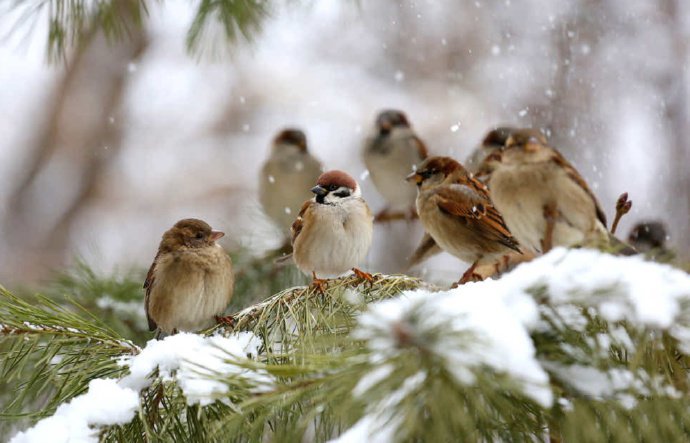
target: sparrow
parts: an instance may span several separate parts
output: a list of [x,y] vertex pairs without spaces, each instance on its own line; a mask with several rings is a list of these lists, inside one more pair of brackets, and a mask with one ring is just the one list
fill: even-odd
[[497,127],[497,128],[490,130],[485,136],[480,145],[475,148],[465,161],[464,166],[468,172],[476,175],[485,158],[492,153],[502,149],[508,138],[518,128],[512,127]]
[[304,273],[312,276],[317,287],[322,281],[318,276],[329,278],[341,275],[351,269],[360,277],[370,279],[370,275],[359,270],[355,267],[366,257],[372,241],[373,227],[373,216],[367,204],[361,196],[360,187],[352,177],[343,171],[334,170],[323,173],[310,191],[315,194],[314,198],[305,202],[291,228],[293,252],[293,259],[298,268]]
[[233,286],[234,282],[231,259],[216,242],[224,233],[219,231],[215,231],[204,221],[192,218],[181,220],[163,234],[156,256],[149,270],[144,284],[145,294],[145,309],[150,331],[158,329],[158,334],[173,334],[181,331],[194,332],[210,327],[217,321],[225,321],[221,316],[233,296]]
[[309,198],[308,188],[317,180],[322,171],[322,164],[308,152],[306,135],[300,129],[288,128],[278,133],[273,141],[269,157],[263,165],[260,175],[259,192],[259,198],[265,212],[271,219],[285,234],[289,234],[290,227],[303,202]]
[[[486,157],[495,152],[502,150],[509,137],[515,132],[520,130],[520,128],[506,126],[504,127],[498,127],[489,131],[485,136],[481,144],[470,155],[464,164],[465,168],[477,178],[485,184],[490,176],[490,170],[487,168],[483,170],[481,175],[478,174],[480,167],[483,163]],[[541,132],[535,131],[534,134],[544,144],[548,143],[546,138]]]
[[534,253],[546,252],[554,246],[595,245],[609,245],[609,233],[606,227],[606,217],[596,197],[578,171],[555,149],[547,145],[542,134],[534,129],[520,129],[512,133],[506,141],[504,148],[488,155],[480,168],[480,173],[487,170],[491,172],[487,183],[494,203],[503,216],[508,227],[523,247]]
[[471,263],[470,267],[463,275],[458,284],[482,277],[474,273],[476,267],[495,262],[511,252],[521,253],[520,246],[507,227],[501,215],[493,204],[487,187],[472,176],[460,163],[449,157],[430,157],[423,162],[416,171],[409,175],[407,179],[416,183],[418,188],[416,202],[417,212],[426,231],[442,249],[462,260]]
[[377,214],[376,219],[381,221],[391,219],[390,211],[414,211],[416,192],[414,186],[407,185],[404,180],[408,173],[412,170],[427,157],[427,150],[425,145],[415,133],[404,113],[397,110],[384,110],[377,115],[374,133],[366,139],[362,152],[363,160],[375,187],[385,200],[387,206]]
[[653,259],[664,262],[672,261],[675,257],[674,252],[666,247],[667,231],[665,225],[659,221],[648,221],[636,224],[630,232],[627,239],[630,244],[639,252],[648,255]]
[[[464,164],[465,169],[472,174],[480,181],[485,184],[488,179],[490,171],[484,171],[484,174],[480,176],[476,175],[485,158],[492,153],[498,150],[502,149],[507,139],[517,128],[516,127],[498,127],[489,131],[485,136],[481,143],[467,158]],[[428,233],[425,233],[418,247],[409,258],[407,270],[411,268],[442,251]]]

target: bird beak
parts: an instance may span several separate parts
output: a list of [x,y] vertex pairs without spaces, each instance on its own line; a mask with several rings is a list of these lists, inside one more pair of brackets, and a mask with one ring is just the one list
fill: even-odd
[[225,233],[220,231],[212,231],[210,236],[210,240],[215,241],[219,239],[225,235]]
[[323,187],[319,185],[317,185],[311,189],[311,192],[318,196],[319,197],[324,197],[328,194],[328,190]]
[[406,181],[410,182],[414,181],[414,183],[418,185],[423,181],[423,177],[419,174],[417,172],[413,172],[406,177]]

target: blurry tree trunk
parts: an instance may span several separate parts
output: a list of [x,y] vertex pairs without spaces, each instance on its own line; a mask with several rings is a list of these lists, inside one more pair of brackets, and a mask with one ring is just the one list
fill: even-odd
[[663,0],[662,9],[668,18],[670,36],[676,63],[660,86],[666,105],[667,126],[670,130],[669,141],[671,150],[669,158],[671,163],[668,186],[671,191],[670,199],[667,204],[670,209],[670,214],[663,220],[667,222],[675,220],[675,226],[669,226],[673,236],[671,244],[675,246],[682,257],[690,260],[690,230],[688,226],[690,218],[690,114],[688,96],[690,89],[687,84],[690,59],[688,52],[690,48],[688,41],[690,34],[684,27],[684,21],[690,9],[684,0]]
[[19,179],[20,184],[10,197],[7,223],[12,257],[10,269],[3,269],[12,279],[27,278],[34,280],[44,271],[63,262],[68,252],[69,228],[76,216],[97,194],[100,177],[118,151],[121,140],[121,125],[120,110],[123,91],[127,80],[129,64],[142,53],[147,43],[142,30],[137,30],[130,38],[116,43],[108,42],[101,32],[91,32],[83,46],[78,49],[68,63],[64,77],[60,83],[53,102],[48,105],[48,119],[43,127],[38,129],[35,145],[28,147],[31,152],[25,175]]

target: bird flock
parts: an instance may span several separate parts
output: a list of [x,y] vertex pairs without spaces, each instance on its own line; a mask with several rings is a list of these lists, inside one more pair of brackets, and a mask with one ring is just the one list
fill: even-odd
[[[374,186],[387,203],[375,216],[362,196],[360,186],[349,173],[337,170],[323,171],[321,164],[309,151],[305,134],[299,129],[289,128],[278,132],[260,175],[259,198],[265,212],[289,237],[290,258],[301,271],[313,279],[312,285],[322,292],[330,279],[352,270],[360,279],[372,281],[372,275],[357,268],[371,247],[374,222],[385,223],[400,219],[418,219],[426,232],[409,260],[408,269],[442,250],[470,264],[455,285],[486,279],[549,251],[553,247],[593,247],[621,254],[636,254],[635,246],[641,250],[662,249],[666,234],[662,224],[656,222],[635,226],[627,243],[614,236],[618,221],[633,205],[624,193],[618,201],[612,229],[607,229],[607,217],[595,195],[581,175],[549,141],[542,132],[529,128],[498,127],[489,131],[481,144],[463,164],[450,157],[430,156],[425,144],[415,133],[406,115],[399,110],[384,110],[377,115],[374,132],[364,142],[362,157]],[[234,282],[231,259],[215,241],[224,235],[199,219],[183,219],[165,232],[145,282],[145,307],[150,329],[158,331],[158,336],[207,328],[216,322],[231,323],[233,319],[221,316],[232,298]]]

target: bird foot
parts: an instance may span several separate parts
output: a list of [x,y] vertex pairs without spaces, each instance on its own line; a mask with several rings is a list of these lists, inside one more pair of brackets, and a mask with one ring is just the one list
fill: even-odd
[[230,328],[234,328],[236,321],[233,316],[219,316],[215,315],[214,318],[216,322],[217,323]]
[[627,192],[622,193],[616,203],[616,214],[612,226],[611,230],[611,234],[615,234],[619,222],[621,218],[631,210],[632,206],[632,201],[628,200],[628,196]]
[[357,268],[352,268],[353,273],[363,282],[368,282],[371,286],[375,280],[375,277],[371,274],[363,271]]
[[458,282],[454,283],[451,287],[451,289],[457,288],[459,286],[471,281],[474,282],[481,281],[485,280],[483,276],[479,274],[474,272],[478,264],[475,263],[467,269]]
[[327,279],[321,279],[317,278],[315,272],[312,272],[312,282],[310,286],[311,288],[315,289],[318,293],[323,294],[325,294],[325,290],[327,289],[328,281]]

